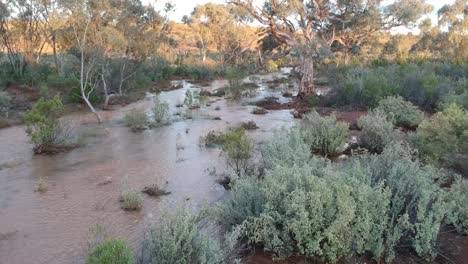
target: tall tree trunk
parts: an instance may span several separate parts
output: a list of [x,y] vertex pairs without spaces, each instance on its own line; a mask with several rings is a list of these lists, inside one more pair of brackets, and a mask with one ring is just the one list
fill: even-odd
[[314,62],[312,56],[308,56],[306,52],[302,57],[301,68],[302,73],[300,85],[299,94],[303,96],[308,95],[310,95],[314,93]]
[[57,57],[56,39],[56,34],[55,31],[52,35],[52,45],[54,61],[56,69],[56,73],[59,75],[61,75],[60,66],[59,61]]

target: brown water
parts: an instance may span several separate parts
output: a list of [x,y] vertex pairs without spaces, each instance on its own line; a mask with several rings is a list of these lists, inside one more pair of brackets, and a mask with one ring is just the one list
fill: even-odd
[[[113,237],[125,239],[137,253],[141,244],[145,226],[155,222],[162,208],[172,208],[181,203],[187,203],[194,207],[218,201],[225,192],[205,170],[215,166],[219,172],[227,169],[218,149],[207,149],[199,146],[199,138],[214,129],[220,130],[243,121],[254,120],[261,129],[248,133],[256,142],[265,139],[273,130],[282,126],[290,126],[295,122],[288,110],[271,112],[263,117],[250,114],[252,106],[246,106],[244,102],[233,102],[222,99],[193,112],[194,120],[177,121],[170,125],[138,133],[130,132],[121,122],[123,115],[133,108],[149,110],[152,104],[149,98],[112,112],[102,112],[105,121],[103,125],[97,125],[90,114],[73,115],[72,119],[79,125],[78,131],[81,135],[83,146],[68,153],[52,156],[34,156],[23,127],[19,126],[0,130],[0,264],[43,264],[83,263],[90,230],[99,224]],[[138,212],[128,212],[120,209],[119,198],[121,183],[126,178],[130,186],[139,189],[154,183],[162,184],[173,194],[160,198],[144,197],[143,209]],[[170,102],[172,112],[181,111],[173,106],[182,99],[187,89],[198,90],[183,80],[184,88],[162,93],[161,98]],[[271,91],[263,83],[256,93],[255,98],[271,95],[279,96],[283,90]],[[34,192],[40,177],[48,183],[48,191],[44,193]],[[225,85],[226,81],[214,81],[208,89],[215,89]],[[205,116],[221,116],[221,121],[210,120]],[[105,185],[99,184],[110,176],[113,182]],[[256,77],[262,79],[272,79],[271,75]],[[219,111],[214,110],[216,106],[221,107]]]

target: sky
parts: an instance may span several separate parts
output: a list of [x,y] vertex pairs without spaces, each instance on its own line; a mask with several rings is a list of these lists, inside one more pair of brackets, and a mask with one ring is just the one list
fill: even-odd
[[[193,10],[195,6],[203,4],[210,2],[222,4],[226,3],[226,0],[166,0],[142,0],[145,4],[149,3],[153,5],[158,9],[162,9],[165,2],[170,2],[175,5],[175,11],[170,14],[170,19],[175,21],[180,22],[184,15],[189,15]],[[426,2],[434,6],[434,12],[430,16],[434,22],[436,19],[436,14],[437,10],[441,8],[443,5],[452,3],[456,0],[426,0]],[[409,30],[402,29],[397,30],[402,33]],[[394,0],[388,0],[383,3],[390,3]],[[255,1],[263,2],[259,0]]]

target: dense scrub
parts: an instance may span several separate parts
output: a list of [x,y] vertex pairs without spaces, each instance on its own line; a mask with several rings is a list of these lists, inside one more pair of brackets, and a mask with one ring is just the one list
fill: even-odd
[[410,102],[406,101],[400,96],[390,96],[381,100],[378,104],[378,106],[375,111],[386,115],[388,120],[392,121],[393,124],[400,127],[411,128],[417,127],[422,121],[424,116],[423,112],[419,110],[417,106],[414,105]]
[[418,64],[414,63],[409,63],[400,65],[395,64],[373,67],[348,67],[338,68],[333,74],[333,85],[336,90],[336,98],[335,103],[339,105],[346,105],[348,104],[363,107],[376,107],[380,100],[388,96],[394,96],[398,95],[418,106],[428,110],[437,109],[440,105],[453,102],[462,102],[466,105],[467,92],[468,64],[434,63],[427,62]]
[[361,117],[358,121],[358,125],[361,129],[362,133],[359,139],[361,145],[372,152],[376,152],[378,153],[382,152],[385,147],[398,141],[401,137],[399,131],[395,129],[391,121],[388,120],[386,114],[380,111],[372,111],[368,115]]

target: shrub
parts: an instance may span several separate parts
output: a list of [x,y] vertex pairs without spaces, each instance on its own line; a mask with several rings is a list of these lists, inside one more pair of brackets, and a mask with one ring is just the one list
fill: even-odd
[[266,67],[266,71],[269,73],[276,72],[278,71],[278,65],[274,62],[276,61],[270,60],[268,60],[267,63]]
[[224,133],[214,131],[214,130],[210,131],[209,130],[208,134],[200,139],[201,143],[208,147],[222,146],[223,145],[225,140],[225,136]]
[[199,222],[199,217],[185,209],[179,209],[173,214],[163,213],[161,220],[158,225],[149,229],[145,237],[144,246],[143,263],[176,263],[213,264],[224,263],[225,257],[221,245],[218,240],[213,237],[209,237],[201,230]]
[[170,118],[169,105],[167,102],[163,101],[157,96],[156,96],[153,101],[154,105],[152,110],[153,112],[155,122],[159,124],[167,124],[170,122]]
[[9,111],[9,110],[11,106],[11,98],[8,94],[8,93],[0,91],[0,114],[5,115],[8,119]]
[[251,161],[252,151],[253,147],[250,141],[247,137],[243,128],[239,128],[229,131],[224,135],[223,146],[223,151],[226,155],[227,165],[234,170],[237,175],[239,176],[247,174],[251,169]]
[[419,110],[417,106],[415,106],[410,102],[406,101],[400,96],[389,96],[380,101],[377,108],[375,110],[382,113],[386,115],[388,120],[392,121],[394,125],[408,128],[417,127],[422,121],[424,117],[423,112]]
[[232,99],[239,99],[242,95],[242,93],[245,87],[243,87],[243,83],[242,81],[245,76],[245,72],[242,69],[238,68],[228,68],[225,73],[225,77],[228,81],[227,91]]
[[[261,179],[246,177],[233,181],[231,195],[219,206],[218,215],[231,228],[240,226],[243,237],[250,243],[272,251],[276,257],[283,258],[293,255],[318,258],[328,262],[335,262],[342,257],[347,257],[357,254],[370,254],[378,261],[383,258],[390,262],[395,256],[396,249],[403,246],[410,246],[422,257],[429,259],[435,256],[435,245],[440,225],[444,215],[444,205],[442,201],[442,193],[436,182],[443,178],[442,174],[431,167],[423,167],[414,157],[414,153],[409,149],[399,145],[388,147],[381,155],[368,155],[352,158],[351,162],[343,166],[327,162],[323,159],[314,157],[298,164],[291,160],[295,155],[283,155],[283,161],[267,168],[265,176]],[[297,132],[291,132],[290,139],[278,144],[283,145],[298,137]]]
[[336,154],[339,147],[345,144],[348,134],[348,126],[346,123],[337,121],[335,116],[331,115],[326,117],[322,117],[315,111],[306,115],[300,126],[300,128],[304,141],[311,149],[312,153],[318,153],[322,155],[330,155]]
[[467,208],[468,200],[468,181],[460,178],[452,185],[446,197],[446,201],[448,205],[447,223],[451,224],[455,226],[458,232],[468,234],[468,206]]
[[65,125],[64,123],[59,120],[60,115],[64,112],[64,107],[59,97],[55,96],[54,98],[47,100],[43,98],[39,99],[33,107],[32,109],[25,113],[24,118],[27,134],[35,145],[35,152],[38,153],[45,151],[46,152],[51,149],[58,147],[64,147],[73,143],[73,134],[70,128]]
[[258,129],[258,127],[256,123],[252,120],[249,121],[240,123],[240,127],[241,127],[245,130],[253,130]]
[[191,90],[187,90],[185,94],[184,104],[187,108],[191,108],[193,105],[193,92],[192,94]]
[[125,242],[121,240],[114,239],[110,239],[103,242],[97,245],[91,252],[88,256],[86,263],[89,264],[132,264],[136,263],[132,252]]
[[358,120],[358,126],[362,129],[362,133],[360,137],[360,141],[361,145],[372,152],[381,153],[386,146],[399,140],[400,136],[399,132],[395,130],[393,124],[389,121],[383,113],[379,112],[371,112],[367,115],[362,117]]
[[439,165],[452,165],[454,155],[458,153],[468,153],[468,112],[464,109],[454,104],[451,104],[442,111],[435,114],[429,119],[422,122],[418,128],[417,132],[410,137],[410,140],[419,151],[422,159],[427,162],[433,163]]
[[133,131],[140,131],[146,129],[149,123],[147,115],[145,112],[135,110],[131,110],[125,114],[124,119],[125,125],[131,129]]
[[130,188],[126,183],[124,183],[121,188],[121,192],[120,197],[121,207],[125,210],[138,210],[142,208],[143,200],[143,198],[141,192],[135,189]]

